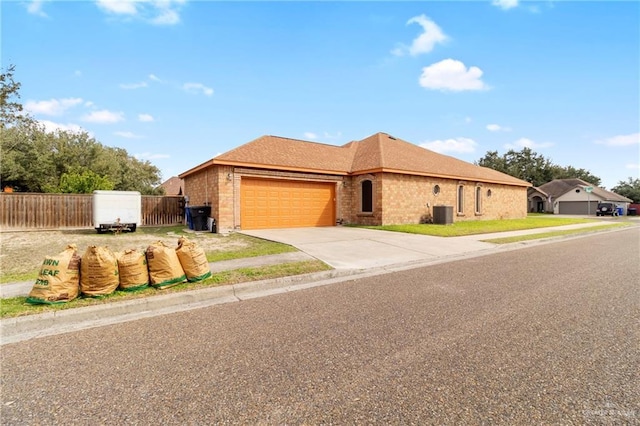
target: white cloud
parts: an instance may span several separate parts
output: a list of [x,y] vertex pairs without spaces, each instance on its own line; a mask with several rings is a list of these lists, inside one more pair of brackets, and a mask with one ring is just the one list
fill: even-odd
[[86,122],[97,123],[114,123],[119,122],[124,120],[124,113],[120,112],[114,112],[106,110],[100,110],[98,111],[94,111],[82,117],[82,120]]
[[27,9],[28,13],[43,17],[48,17],[46,13],[43,10],[43,8],[44,0],[32,0],[29,4],[28,2]]
[[304,135],[305,138],[309,139],[314,140],[318,138],[318,135],[312,132],[305,132]]
[[336,135],[333,135],[327,132],[324,132],[324,137],[327,139],[337,139],[342,137],[342,132],[339,131],[334,134]]
[[507,10],[518,6],[519,2],[519,0],[492,0],[492,5],[496,6],[504,10]]
[[137,83],[132,83],[126,84],[124,83],[119,85],[119,87],[123,89],[130,90],[147,87],[148,85],[145,81]]
[[545,142],[539,143],[533,141],[533,140],[526,138],[521,138],[511,144],[512,143],[504,144],[504,148],[518,150],[524,148],[528,148],[532,149],[539,148],[544,148],[553,146],[553,143],[549,142]]
[[640,163],[628,163],[630,164],[626,164],[625,168],[633,170],[640,169]]
[[154,117],[152,115],[148,114],[139,114],[138,116],[138,120],[141,122],[152,122],[154,121]]
[[161,159],[170,158],[170,155],[166,154],[154,154],[149,152],[146,152],[142,153],[134,154],[134,157],[139,160],[150,160]]
[[200,83],[186,83],[183,85],[183,89],[188,92],[193,93],[200,93],[200,92],[208,96],[209,96],[213,95],[214,91],[213,89],[206,86]]
[[423,32],[416,37],[410,46],[408,46],[401,44],[391,51],[391,53],[397,56],[402,56],[408,53],[413,56],[416,56],[420,54],[431,52],[436,44],[444,43],[449,38],[436,23],[423,14],[423,15],[416,16],[408,20],[407,25],[414,23],[418,24],[423,28]]
[[158,25],[174,25],[180,22],[180,17],[177,11],[172,9],[167,9],[160,11],[158,16],[157,16],[151,20],[152,23]]
[[116,14],[121,15],[136,15],[138,12],[138,5],[141,3],[136,1],[130,0],[97,0],[96,3],[98,7],[108,13]]
[[507,127],[504,127],[497,124],[488,124],[486,127],[486,129],[492,132],[498,132],[502,131],[503,132],[507,132],[511,131],[511,128]]
[[83,75],[81,70],[77,70],[75,71],[74,72],[74,76],[79,77],[81,77]]
[[54,133],[58,131],[66,131],[76,133],[80,133],[85,131],[80,125],[72,123],[65,124],[57,123],[47,120],[39,120],[38,123],[42,125],[45,131],[49,133]]
[[162,80],[155,75],[153,74],[149,74],[148,78],[153,81],[158,82],[162,82]]
[[135,17],[143,20],[155,25],[174,25],[180,22],[180,18],[179,11],[181,6],[186,3],[186,0],[96,0],[96,4],[100,9],[109,14],[122,16],[130,18]]
[[477,144],[473,139],[462,137],[454,138],[443,140],[426,141],[420,144],[421,147],[440,153],[450,152],[461,153],[471,153],[475,151]]
[[480,68],[473,66],[467,69],[464,63],[460,61],[451,59],[447,59],[423,68],[419,81],[419,85],[427,89],[446,91],[485,90],[489,90],[489,86],[484,83],[481,79],[483,72]]
[[619,135],[615,136],[605,139],[596,141],[597,144],[602,144],[608,146],[627,146],[640,144],[640,133],[636,133],[632,134],[624,135]]
[[137,135],[129,131],[117,131],[113,133],[115,134],[114,135],[129,139],[138,139],[143,138],[143,136]]
[[62,115],[67,110],[83,102],[82,98],[66,98],[62,99],[52,99],[44,101],[29,101],[25,103],[24,108],[29,112],[33,114],[38,114],[55,116]]
[[472,122],[472,118],[467,116],[464,120],[466,124],[468,124]]

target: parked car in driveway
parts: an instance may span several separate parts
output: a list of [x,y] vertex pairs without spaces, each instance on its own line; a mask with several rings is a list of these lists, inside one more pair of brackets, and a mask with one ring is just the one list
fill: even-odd
[[601,202],[603,203],[598,203],[598,205],[596,211],[596,215],[599,216],[604,216],[609,215],[614,216],[618,216],[618,211],[617,206],[615,203],[607,202]]

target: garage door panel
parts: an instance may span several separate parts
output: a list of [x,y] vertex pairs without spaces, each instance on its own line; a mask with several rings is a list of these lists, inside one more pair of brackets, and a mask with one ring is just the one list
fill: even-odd
[[241,182],[241,229],[253,229],[291,227],[322,226],[335,226],[335,184],[331,183],[292,181],[284,181],[264,179],[243,178]]

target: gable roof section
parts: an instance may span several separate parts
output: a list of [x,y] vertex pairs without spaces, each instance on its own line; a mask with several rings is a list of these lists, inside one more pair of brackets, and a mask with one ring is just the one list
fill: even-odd
[[273,136],[264,136],[218,156],[181,174],[181,178],[215,164],[293,171],[299,171],[341,175],[355,175],[379,172],[387,172],[496,183],[527,187],[531,185],[527,182],[494,170],[469,163],[452,157],[437,153],[383,133],[377,133],[360,141],[354,141],[341,146],[336,146]]
[[355,153],[355,146],[348,144],[343,147],[274,136],[268,135],[256,139],[218,156],[209,161],[181,174],[180,178],[214,164],[294,171],[304,171],[318,173],[344,175],[348,173]]
[[160,185],[165,189],[165,195],[182,195],[183,180],[176,176],[173,176],[164,182]]
[[555,199],[577,188],[583,188],[589,186],[593,187],[592,193],[602,199],[607,201],[628,202],[632,202],[632,200],[628,198],[613,192],[604,189],[578,178],[572,179],[556,179],[540,186],[538,189],[545,192]]
[[359,146],[353,165],[351,174],[361,174],[365,172],[374,172],[381,171],[437,177],[462,180],[470,180],[521,186],[531,186],[530,183],[495,170],[479,166],[445,155],[437,153],[384,133],[378,133],[358,142]]

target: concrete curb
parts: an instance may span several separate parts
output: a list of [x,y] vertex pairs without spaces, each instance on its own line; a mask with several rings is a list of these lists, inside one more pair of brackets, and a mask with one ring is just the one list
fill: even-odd
[[[4,319],[0,319],[0,345],[9,344],[31,339],[65,333],[182,311],[246,300],[358,279],[472,258],[539,245],[594,235],[590,233],[523,241],[465,253],[394,264],[365,270],[339,269],[287,277],[166,294],[162,294],[136,299],[91,306]],[[616,228],[600,232],[604,233],[622,231],[630,228]]]
[[9,318],[0,320],[0,345],[79,330],[124,322],[130,320],[195,309],[219,304],[235,302],[310,287],[329,284],[331,279],[354,275],[358,271],[342,271],[333,270],[329,271],[282,278],[215,287],[146,297],[104,304]]

